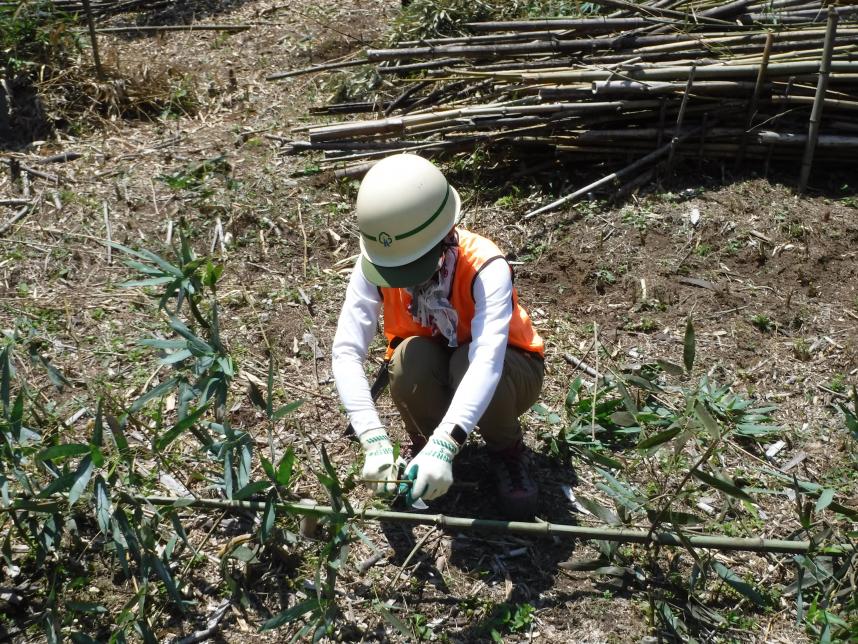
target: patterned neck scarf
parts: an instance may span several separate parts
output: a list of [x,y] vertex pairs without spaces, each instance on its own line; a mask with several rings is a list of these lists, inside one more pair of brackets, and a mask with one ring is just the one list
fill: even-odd
[[442,241],[442,252],[439,268],[428,280],[414,287],[405,289],[412,297],[409,312],[415,321],[421,325],[433,329],[433,334],[442,336],[447,339],[449,347],[458,347],[457,334],[458,314],[449,301],[458,255],[458,235],[455,229]]

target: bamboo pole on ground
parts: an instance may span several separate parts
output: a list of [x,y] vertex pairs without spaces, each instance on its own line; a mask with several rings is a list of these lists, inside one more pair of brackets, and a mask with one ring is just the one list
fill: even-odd
[[[432,514],[424,514],[356,508],[352,515],[336,511],[330,506],[311,503],[277,503],[274,507],[283,512],[305,516],[349,518],[436,526],[443,529],[472,530],[533,536],[560,536],[568,538],[594,539],[626,543],[652,544],[679,547],[690,547],[730,551],[741,551],[801,554],[812,552],[816,546],[808,541],[756,538],[740,538],[695,534],[691,532],[648,531],[622,528],[590,527],[542,522],[526,522],[480,519]],[[188,507],[261,512],[266,509],[267,501],[242,501],[185,497],[143,496],[131,496],[133,502],[158,506],[173,506],[179,509]],[[24,500],[16,499],[6,511],[22,510],[55,512],[60,505],[54,500]],[[853,546],[849,544],[839,544],[819,549],[830,554],[852,552]]]
[[805,192],[810,175],[817,138],[818,138],[824,104],[824,100],[828,85],[831,65],[831,57],[835,39],[838,14],[833,7],[829,7],[828,20],[822,60],[819,67],[819,77],[816,94],[810,117],[808,138],[803,157],[798,187],[798,193]]

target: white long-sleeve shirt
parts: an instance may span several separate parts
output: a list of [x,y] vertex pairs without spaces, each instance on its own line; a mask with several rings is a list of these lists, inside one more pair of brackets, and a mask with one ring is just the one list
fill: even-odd
[[[468,350],[469,366],[440,424],[449,430],[457,424],[467,432],[471,432],[489,405],[502,374],[512,312],[512,298],[513,288],[510,268],[505,261],[494,261],[487,264],[476,276],[473,288],[475,311],[471,324],[472,339]],[[383,303],[379,289],[364,277],[359,259],[352,273],[339,319],[332,349],[332,368],[338,393],[353,427],[358,435],[371,429],[383,426],[371,397],[369,385],[363,367]]]

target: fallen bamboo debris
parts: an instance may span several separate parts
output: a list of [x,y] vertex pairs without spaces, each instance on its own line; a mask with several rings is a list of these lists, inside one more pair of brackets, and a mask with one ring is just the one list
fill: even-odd
[[169,32],[174,31],[178,32],[197,31],[212,31],[239,32],[251,29],[253,25],[237,24],[190,24],[186,25],[130,25],[96,28],[95,33],[130,33],[137,32],[146,33]]
[[[650,154],[660,150],[669,157],[661,172],[677,158],[732,160],[800,162],[810,149],[813,164],[858,162],[858,11],[852,6],[826,8],[822,1],[740,0],[693,5],[690,1],[636,4],[622,0],[607,0],[603,5],[617,10],[609,15],[545,20],[469,23],[467,33],[407,41],[382,49],[368,49],[360,60],[328,63],[274,75],[271,79],[358,64],[372,64],[389,82],[366,99],[317,107],[311,113],[337,116],[374,115],[295,128],[282,142],[286,153],[322,152],[317,179],[359,175],[371,165],[364,161],[407,149],[432,158],[480,149],[521,158],[554,159],[554,164],[532,163],[532,172],[555,171],[559,164],[593,160],[627,169],[613,172],[605,166],[606,179],[571,193],[577,195],[610,188],[619,179],[626,181],[622,189],[642,185],[641,176],[655,177],[658,172],[633,163],[635,157],[656,161]],[[694,143],[679,144],[689,131],[696,132]],[[574,196],[553,203],[553,207],[570,202]]]
[[2,224],[0,224],[0,235],[4,234],[18,222],[28,215],[31,209],[31,205],[27,204],[15,213],[9,220]]

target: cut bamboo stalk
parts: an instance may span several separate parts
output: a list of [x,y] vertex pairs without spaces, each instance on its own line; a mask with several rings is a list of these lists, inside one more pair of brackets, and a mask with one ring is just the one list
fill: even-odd
[[604,33],[641,28],[655,24],[675,25],[680,24],[676,20],[662,19],[649,17],[613,18],[599,17],[595,18],[587,18],[567,19],[563,18],[542,20],[478,22],[465,23],[466,27],[476,32],[499,31],[514,31],[518,32],[539,31],[574,30],[578,33]]
[[819,79],[815,98],[810,116],[808,138],[803,157],[798,187],[798,193],[804,192],[807,186],[813,161],[814,152],[819,132],[829,78],[832,51],[836,34],[836,30],[838,19],[838,14],[833,7],[829,7],[827,28],[824,49],[819,69]]
[[253,25],[223,24],[191,24],[187,25],[151,25],[147,26],[133,25],[124,26],[106,27],[95,29],[97,33],[120,33],[139,32],[143,33],[199,31],[215,31],[238,32],[245,31],[251,29]]
[[280,72],[267,76],[265,80],[270,81],[279,80],[316,72],[347,68],[357,66],[368,64],[370,61],[366,59],[358,59],[358,60],[335,62],[306,67],[297,69]]
[[[774,40],[774,33],[768,33],[763,53],[763,57],[748,110],[747,119],[747,129],[749,133],[753,125],[753,120],[758,108],[758,104],[765,78],[767,67],[769,63],[769,58]],[[736,167],[741,166],[744,156],[744,151],[747,144],[747,135],[743,135],[736,161]]]
[[[693,66],[689,75],[678,114],[675,128],[676,132],[681,132],[689,98],[694,80],[696,68]],[[673,164],[674,152],[679,144],[677,136],[674,136],[671,142],[673,144],[669,147],[666,165],[667,172],[670,172]]]
[[[696,534],[686,531],[681,534],[665,531],[648,531],[620,528],[579,526],[544,522],[522,522],[458,517],[439,514],[425,514],[379,510],[368,508],[355,508],[353,515],[336,511],[330,506],[305,502],[274,504],[279,511],[302,516],[333,517],[341,519],[367,520],[437,526],[442,529],[462,530],[469,529],[487,532],[520,534],[531,536],[562,536],[568,538],[592,539],[628,543],[654,544],[677,547],[690,547],[719,550],[802,554],[813,551],[817,546],[808,541],[758,538],[743,538]],[[266,510],[267,501],[241,501],[187,497],[131,496],[134,502],[148,505],[203,508],[226,510],[262,512]],[[825,554],[853,552],[852,544],[838,544],[818,549]],[[57,502],[41,502],[46,511],[56,511]],[[39,512],[40,502],[28,502],[26,509]],[[14,501],[10,509],[15,511],[18,501]]]
[[82,3],[86,18],[93,54],[94,63],[98,80],[105,81],[105,75],[101,63],[95,26],[93,15],[89,0],[82,0]]
[[587,193],[606,184],[623,178],[670,152],[671,149],[693,134],[697,133],[697,127],[687,134],[674,138],[662,147],[641,158],[619,171],[610,174],[572,193],[534,210],[522,217],[526,220],[570,202]]
[[[575,82],[609,80],[616,74],[609,70],[591,70],[567,70],[551,72],[524,73],[512,73],[506,74],[495,72],[484,74],[472,70],[466,73],[477,77],[490,75],[499,80],[514,78],[530,81],[543,82]],[[718,80],[744,78],[755,78],[759,72],[760,65],[729,65],[719,64],[696,68],[695,76],[699,79]],[[633,80],[670,80],[687,79],[691,66],[671,66],[660,68],[647,68],[623,70],[623,75]],[[792,63],[781,63],[768,66],[768,77],[783,77],[794,75],[817,73],[819,66],[819,61],[803,61]],[[858,62],[842,61],[832,61],[830,72],[858,73]]]

